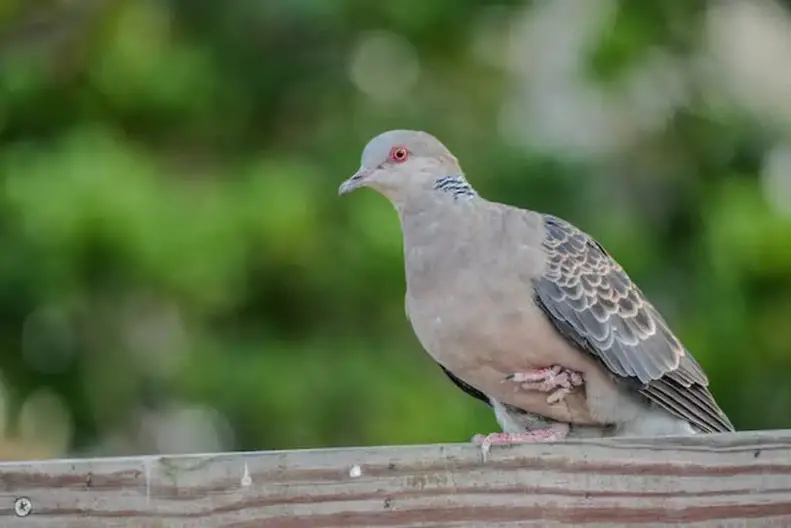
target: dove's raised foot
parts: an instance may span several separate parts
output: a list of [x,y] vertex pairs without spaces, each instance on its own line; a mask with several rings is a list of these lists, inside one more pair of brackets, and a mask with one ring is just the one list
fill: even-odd
[[505,380],[515,382],[524,390],[530,390],[550,393],[546,401],[551,404],[561,402],[572,389],[583,385],[584,381],[582,375],[575,371],[564,368],[558,365],[550,366],[550,367],[526,370],[512,374],[506,377]]
[[569,430],[569,425],[559,423],[550,427],[519,433],[493,433],[486,435],[477,434],[472,438],[472,442],[480,447],[484,461],[487,459],[492,446],[497,445],[508,445],[540,443],[557,441],[565,439]]

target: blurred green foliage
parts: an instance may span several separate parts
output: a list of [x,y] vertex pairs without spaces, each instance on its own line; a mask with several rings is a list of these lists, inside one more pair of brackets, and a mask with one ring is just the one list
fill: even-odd
[[[351,0],[40,2],[10,1],[0,7],[0,340],[7,441],[40,445],[41,455],[208,448],[199,441],[163,443],[149,416],[172,417],[171,408],[208,409],[219,450],[460,441],[496,427],[488,409],[454,388],[416,343],[404,315],[401,241],[395,214],[383,199],[369,192],[339,200],[336,186],[354,170],[367,138],[388,128],[421,128],[436,134],[456,152],[472,181],[487,197],[564,216],[593,234],[616,256],[659,307],[710,375],[713,391],[738,428],[791,427],[791,330],[791,220],[767,204],[761,178],[763,159],[778,133],[734,103],[712,105],[697,97],[671,112],[664,126],[635,138],[614,156],[587,156],[512,142],[501,131],[501,106],[515,84],[507,70],[477,58],[470,49],[483,23],[506,24],[533,4],[479,0],[375,2]],[[590,2],[616,13],[584,53],[588,82],[606,89],[659,48],[680,57],[692,53],[704,21],[698,4],[621,2]],[[395,99],[377,100],[353,82],[352,54],[371,30],[404,39],[420,63],[416,82]],[[405,63],[396,60],[378,67],[398,73]]]

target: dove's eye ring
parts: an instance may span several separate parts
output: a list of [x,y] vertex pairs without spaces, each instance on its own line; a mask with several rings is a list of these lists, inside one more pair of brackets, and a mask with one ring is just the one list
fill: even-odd
[[390,154],[390,159],[394,162],[399,163],[403,163],[408,157],[408,150],[404,147],[392,147]]

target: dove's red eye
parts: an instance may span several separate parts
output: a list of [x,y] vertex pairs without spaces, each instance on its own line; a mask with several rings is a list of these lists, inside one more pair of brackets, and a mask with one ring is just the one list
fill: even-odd
[[408,154],[408,150],[404,147],[393,147],[390,153],[390,159],[397,163],[401,163],[407,160]]

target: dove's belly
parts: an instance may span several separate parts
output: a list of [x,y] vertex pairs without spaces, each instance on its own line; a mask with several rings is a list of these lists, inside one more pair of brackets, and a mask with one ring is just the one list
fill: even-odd
[[[556,332],[539,308],[527,299],[511,292],[495,290],[495,295],[483,296],[436,293],[418,300],[407,295],[407,309],[416,335],[423,346],[433,358],[463,380],[491,397],[537,414],[562,421],[583,424],[610,423],[596,408],[588,409],[591,396],[606,407],[619,396],[608,375],[593,358],[575,348]],[[576,389],[560,403],[547,404],[547,394],[536,391],[525,391],[505,380],[506,376],[527,369],[557,365],[583,373],[586,387]],[[459,292],[458,288],[445,290]]]

